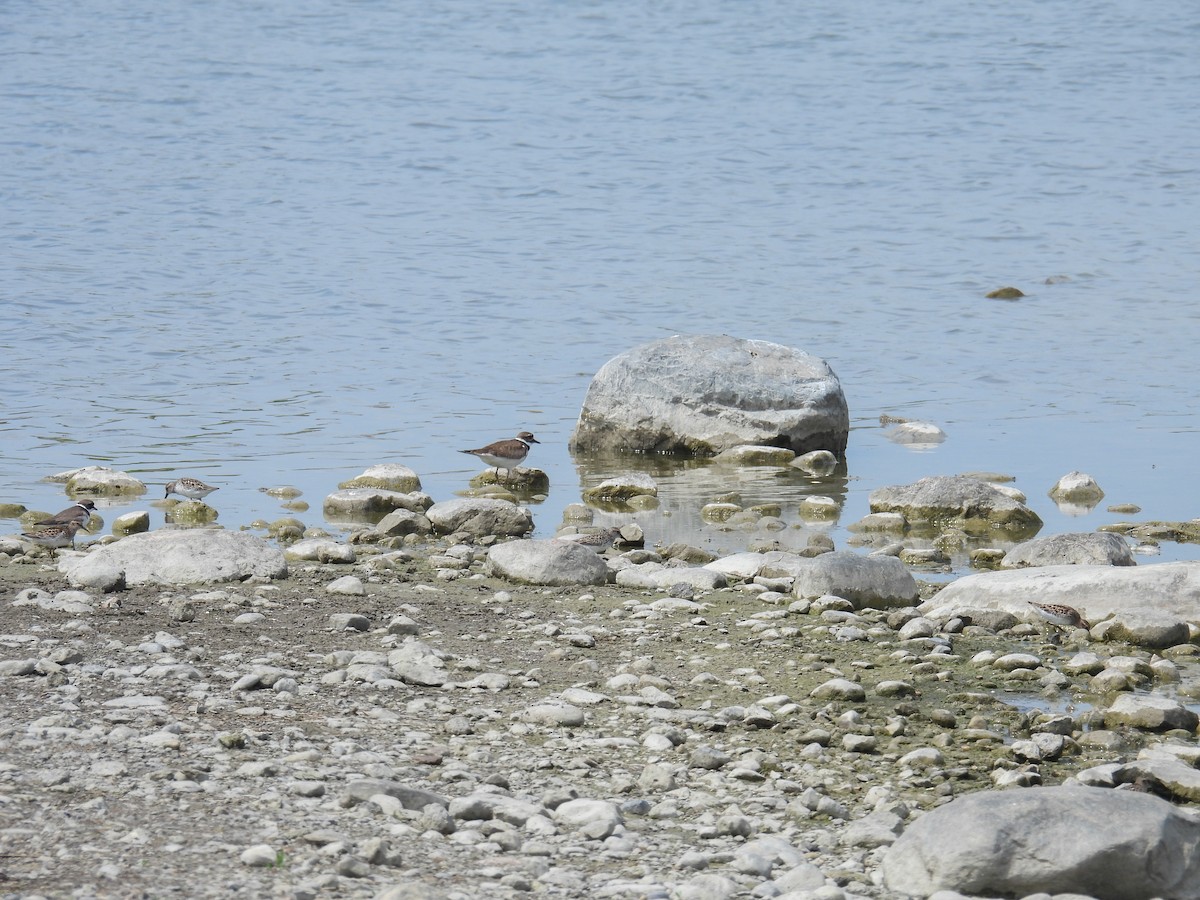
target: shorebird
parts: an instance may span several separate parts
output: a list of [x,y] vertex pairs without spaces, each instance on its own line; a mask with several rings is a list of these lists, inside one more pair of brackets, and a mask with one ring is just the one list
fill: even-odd
[[1026,601],[1045,619],[1059,628],[1064,629],[1080,627],[1090,632],[1091,625],[1077,610],[1070,606],[1059,604],[1045,604],[1033,601]]
[[184,477],[166,484],[165,500],[172,493],[176,493],[188,498],[198,500],[219,489],[194,478]]
[[41,520],[33,524],[40,526],[62,525],[73,521],[85,525],[89,520],[95,508],[94,502],[90,500],[82,500],[46,519]]
[[579,534],[564,535],[554,538],[557,540],[575,543],[588,547],[598,553],[603,553],[623,538],[619,527],[610,527],[594,532]]
[[514,469],[525,460],[533,443],[539,443],[532,433],[523,430],[515,438],[497,441],[480,448],[460,451],[459,452],[476,456],[487,465],[496,468],[496,477],[499,478],[499,469],[506,469],[506,480]]
[[22,533],[22,537],[31,542],[51,549],[52,555],[59,548],[70,546],[74,549],[74,538],[76,533],[83,525],[78,521],[71,521],[64,524],[47,526],[32,532]]

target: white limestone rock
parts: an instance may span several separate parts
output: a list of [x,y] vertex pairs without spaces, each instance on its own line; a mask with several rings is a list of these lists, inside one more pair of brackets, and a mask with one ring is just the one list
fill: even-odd
[[100,569],[106,579],[113,569],[123,573],[125,584],[190,584],[241,581],[251,577],[279,578],[287,575],[287,564],[283,554],[277,548],[255,535],[218,529],[165,529],[157,531],[133,535],[97,549],[80,558],[63,557],[58,566],[74,586],[90,585]]

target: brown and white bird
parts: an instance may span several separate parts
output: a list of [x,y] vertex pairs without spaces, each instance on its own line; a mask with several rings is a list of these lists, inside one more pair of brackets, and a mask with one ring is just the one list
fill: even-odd
[[90,500],[81,500],[48,518],[39,521],[33,524],[40,526],[62,525],[74,521],[84,525],[89,521],[95,508],[94,502]]
[[1045,619],[1061,629],[1080,628],[1090,631],[1091,625],[1077,610],[1070,606],[1059,604],[1046,604],[1033,601],[1026,601]]
[[166,484],[165,500],[172,493],[176,493],[191,499],[200,500],[209,494],[219,489],[194,478],[184,477]]
[[557,536],[555,540],[574,543],[587,547],[601,554],[605,552],[619,541],[624,540],[620,527],[603,528],[598,531],[580,534],[574,534]]
[[78,521],[71,521],[64,524],[52,525],[30,532],[22,533],[23,538],[31,542],[51,549],[52,553],[57,549],[69,546],[74,547],[74,538],[76,533],[83,525]]
[[525,460],[533,443],[539,443],[532,433],[523,430],[515,438],[497,441],[480,448],[460,451],[459,452],[476,456],[487,465],[496,468],[496,475],[499,479],[499,469],[505,469],[508,474]]

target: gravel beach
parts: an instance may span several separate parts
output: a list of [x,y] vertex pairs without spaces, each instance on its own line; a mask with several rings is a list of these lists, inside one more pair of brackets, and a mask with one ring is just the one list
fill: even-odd
[[[428,562],[451,549],[433,542],[402,554],[384,571],[369,564],[292,566],[287,579],[198,588],[136,587],[110,595],[69,591],[59,572],[30,562],[1,566],[0,897],[325,897],[457,898],[544,896],[679,898],[896,896],[881,884],[880,858],[911,819],[962,794],[1008,784],[1053,784],[1163,737],[1134,729],[1105,729],[1086,700],[1094,668],[1068,666],[1087,645],[1033,623],[933,623],[913,610],[855,610],[833,597],[811,602],[771,590],[651,591],[609,587],[524,587],[487,575],[478,561],[451,577]],[[1105,646],[1100,658],[1119,656],[1154,679],[1174,679],[1191,660]],[[1022,657],[1009,668],[991,664],[1002,655]]]

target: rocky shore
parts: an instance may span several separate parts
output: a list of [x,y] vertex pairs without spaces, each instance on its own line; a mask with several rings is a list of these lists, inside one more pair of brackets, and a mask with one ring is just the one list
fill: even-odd
[[[720,900],[979,895],[1194,896],[1197,874],[1182,863],[1164,867],[1124,833],[1138,823],[1144,840],[1190,861],[1200,828],[1186,810],[1200,795],[1195,713],[1187,706],[1200,679],[1194,626],[1156,648],[1142,635],[1057,628],[1029,612],[980,607],[896,595],[876,609],[858,571],[837,592],[824,589],[842,565],[810,571],[778,554],[746,554],[702,566],[682,548],[605,552],[612,578],[598,584],[530,585],[495,572],[486,545],[461,533],[410,540],[399,549],[359,544],[340,561],[292,560],[282,578],[250,573],[213,585],[129,584],[123,589],[74,589],[44,555],[6,556],[0,574],[4,621],[0,643],[0,897],[65,897],[664,898]],[[1070,835],[1070,854],[1035,853],[1036,844],[1084,817],[1123,826],[1110,837],[1099,824]],[[1004,817],[1004,798],[1032,793],[1056,802]],[[989,855],[952,853],[964,833],[993,844]],[[653,584],[620,572],[653,563],[669,574]],[[1111,876],[1112,858],[1141,878],[1140,894]],[[1109,802],[1150,802],[1149,825]],[[135,538],[64,559],[63,570]],[[941,828],[935,816],[958,811],[966,817]],[[888,565],[881,589],[902,594]]]

